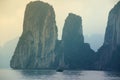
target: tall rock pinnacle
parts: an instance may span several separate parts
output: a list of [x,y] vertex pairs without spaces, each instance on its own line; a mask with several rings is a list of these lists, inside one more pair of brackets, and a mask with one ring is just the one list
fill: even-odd
[[25,11],[24,20],[23,28],[23,32],[20,38],[16,48],[13,56],[10,63],[10,66],[15,69],[31,69],[48,68],[52,68],[52,64],[54,63],[55,57],[54,48],[55,50],[55,45],[57,38],[57,29],[56,25],[54,9],[49,4],[39,1],[33,1],[35,2],[30,2],[27,6]]
[[66,18],[63,30],[62,40],[63,44],[64,59],[65,65],[66,63],[66,68],[71,69],[91,69],[93,67],[92,62],[93,64],[94,52],[90,47],[88,43],[84,43],[84,40],[82,26],[82,21],[81,17],[72,13],[69,13],[68,17]]
[[98,68],[101,69],[109,70],[113,70],[117,69],[116,70],[120,68],[120,63],[115,61],[119,61],[120,59],[120,1],[119,1],[110,12],[108,17],[108,21],[106,30],[105,35],[104,43],[103,45],[98,51],[100,58],[99,58],[100,60],[98,64]]

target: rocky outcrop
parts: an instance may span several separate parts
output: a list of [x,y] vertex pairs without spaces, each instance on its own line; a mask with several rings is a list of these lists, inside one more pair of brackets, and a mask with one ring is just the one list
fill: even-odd
[[10,66],[15,69],[30,69],[51,68],[55,61],[55,55],[54,51],[56,43],[57,37],[57,29],[56,25],[54,9],[49,4],[39,1],[33,1],[35,2],[30,2],[27,6],[25,12],[23,28],[23,32],[20,38],[16,48],[13,56],[10,63]]
[[104,44],[103,45],[98,51],[98,56],[100,56],[99,59],[97,67],[100,69],[111,70],[116,70],[120,68],[120,62],[119,64],[120,58],[120,49],[119,51],[120,47],[120,1],[119,1],[110,12],[109,14],[107,26],[105,34]]
[[93,67],[93,63],[95,54],[93,50],[91,49],[89,44],[88,43],[84,43],[84,40],[82,26],[82,21],[81,17],[72,13],[70,13],[66,19],[65,22],[63,30],[62,40],[63,44],[64,60],[65,64],[65,68],[70,69],[92,69]]

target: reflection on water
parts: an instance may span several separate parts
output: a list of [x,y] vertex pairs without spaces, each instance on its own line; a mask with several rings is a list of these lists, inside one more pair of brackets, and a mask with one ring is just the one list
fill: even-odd
[[113,72],[97,71],[69,71],[65,70],[64,72],[57,72],[54,70],[0,70],[0,80],[120,80],[120,73],[118,72]]

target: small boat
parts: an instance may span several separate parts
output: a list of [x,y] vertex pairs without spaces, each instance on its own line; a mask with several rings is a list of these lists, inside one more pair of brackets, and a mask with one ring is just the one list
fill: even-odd
[[64,70],[60,68],[59,68],[55,71],[59,72],[63,72]]

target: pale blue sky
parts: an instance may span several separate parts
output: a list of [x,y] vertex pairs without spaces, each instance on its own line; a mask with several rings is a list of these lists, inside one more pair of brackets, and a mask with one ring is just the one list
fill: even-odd
[[[56,15],[56,20],[58,28],[59,40],[62,34],[62,30],[64,23],[64,21],[70,11],[71,12],[81,16],[83,20],[83,31],[85,35],[101,34],[102,35],[104,34],[107,23],[108,14],[111,9],[119,0],[40,0],[50,3],[54,7]],[[24,11],[27,3],[28,3],[32,0],[0,0],[0,34],[0,46],[4,45],[7,41],[14,39],[16,37],[20,36],[22,32]]]

